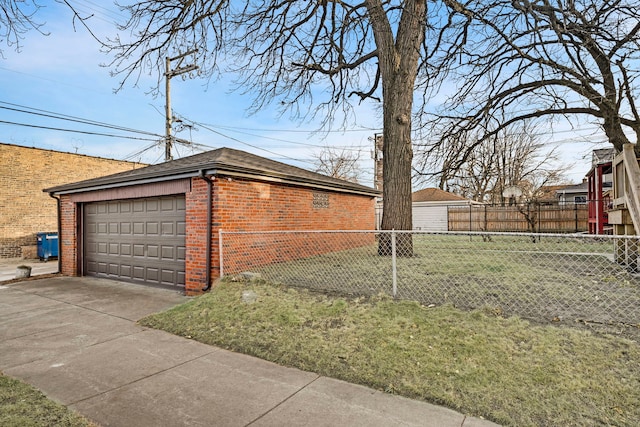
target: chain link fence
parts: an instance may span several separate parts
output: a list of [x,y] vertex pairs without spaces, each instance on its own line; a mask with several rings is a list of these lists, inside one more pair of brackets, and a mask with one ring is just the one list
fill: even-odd
[[361,296],[384,293],[400,299],[416,300],[425,305],[451,304],[460,309],[488,308],[497,314],[516,315],[537,321],[587,325],[600,325],[640,332],[640,276],[638,272],[639,237],[516,233],[456,233],[340,231],[226,232],[220,231],[221,273],[226,276],[246,272],[259,273],[261,278],[269,282],[319,291]]

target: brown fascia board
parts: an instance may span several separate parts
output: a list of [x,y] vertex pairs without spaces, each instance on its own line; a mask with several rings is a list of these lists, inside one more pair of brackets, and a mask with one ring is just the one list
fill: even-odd
[[217,162],[206,165],[200,165],[196,167],[192,165],[169,170],[157,170],[146,173],[127,173],[123,176],[119,174],[111,177],[98,178],[90,180],[48,188],[42,191],[52,194],[68,194],[114,188],[132,185],[138,185],[184,178],[197,177],[203,174],[216,176],[223,175],[251,178],[266,181],[285,183],[327,190],[372,196],[379,196],[382,192],[357,184],[349,185],[349,183],[335,182],[293,176],[272,171],[263,171],[247,168],[236,167]]

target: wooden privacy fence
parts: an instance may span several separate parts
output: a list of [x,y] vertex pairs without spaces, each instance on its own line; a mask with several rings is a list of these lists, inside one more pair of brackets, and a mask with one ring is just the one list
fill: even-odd
[[448,231],[480,231],[503,232],[546,232],[550,233],[583,232],[588,230],[588,206],[580,204],[569,205],[549,205],[528,204],[513,206],[496,206],[482,205],[448,208]]

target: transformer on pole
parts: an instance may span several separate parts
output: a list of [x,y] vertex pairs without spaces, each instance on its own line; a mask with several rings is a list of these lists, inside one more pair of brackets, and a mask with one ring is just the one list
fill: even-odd
[[[166,57],[165,87],[166,103],[165,108],[166,115],[165,124],[165,161],[169,161],[173,159],[171,150],[173,141],[172,130],[172,116],[170,92],[170,81],[172,77],[193,71],[198,69],[198,65],[192,64],[182,66],[182,61],[187,56],[196,53],[198,49],[194,49],[174,57]],[[172,71],[171,67],[171,62],[180,60]]]

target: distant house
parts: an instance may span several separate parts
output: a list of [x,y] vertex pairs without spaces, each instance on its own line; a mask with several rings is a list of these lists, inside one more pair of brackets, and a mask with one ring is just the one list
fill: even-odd
[[588,199],[588,184],[586,181],[578,184],[568,185],[556,190],[556,197],[560,205],[577,204],[586,204]]
[[481,205],[482,203],[471,200],[458,195],[435,188],[427,188],[414,192],[412,196],[413,229],[418,230],[434,232],[443,231],[448,231],[448,211],[449,207],[459,207],[473,205]]
[[557,191],[565,188],[569,185],[565,184],[559,185],[548,185],[540,187],[536,192],[535,199],[536,203],[543,205],[558,205],[558,195]]

